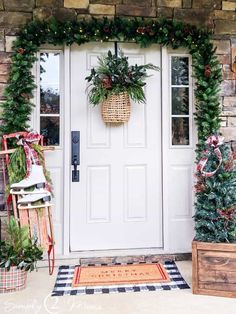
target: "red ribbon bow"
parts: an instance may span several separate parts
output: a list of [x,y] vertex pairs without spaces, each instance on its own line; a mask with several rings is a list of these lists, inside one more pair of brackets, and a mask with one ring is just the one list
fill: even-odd
[[[224,138],[224,137],[217,135],[212,135],[207,139],[206,144],[214,148],[214,152],[219,162],[217,167],[214,171],[210,172],[203,171],[208,161],[208,157],[202,157],[199,162],[197,166],[197,171],[200,171],[203,177],[212,177],[218,170],[222,162],[222,156],[219,146],[223,144]],[[207,150],[206,153],[208,152]]]
[[16,143],[19,145],[22,145],[23,147],[26,158],[26,176],[28,176],[30,172],[31,166],[33,164],[40,165],[40,161],[37,152],[33,149],[32,144],[38,144],[40,140],[41,136],[36,132],[30,132],[25,136],[19,139],[20,140]]

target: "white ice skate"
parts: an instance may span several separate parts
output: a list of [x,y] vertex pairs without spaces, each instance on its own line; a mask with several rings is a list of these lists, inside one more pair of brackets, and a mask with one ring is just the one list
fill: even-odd
[[48,193],[37,194],[33,194],[27,195],[17,201],[18,205],[18,209],[25,209],[38,208],[51,206],[52,204],[50,203],[51,199],[51,195],[48,191]]
[[18,210],[31,209],[49,208],[50,208],[55,204],[53,204],[49,202],[45,202],[45,203],[38,204],[36,203],[20,204],[17,205]]
[[21,198],[16,202],[19,204],[24,204],[33,203],[38,201],[49,202],[51,199],[51,195],[48,191],[47,193],[37,194],[33,194],[27,195]]
[[[31,167],[31,170],[29,176],[17,183],[12,184],[11,186],[11,190],[23,190],[32,187],[36,187],[37,189],[43,189],[45,186],[46,180],[43,171],[43,167],[40,165],[34,165],[34,163]],[[25,193],[20,193],[23,194],[27,194]],[[41,191],[42,194],[42,190]]]
[[16,189],[10,189],[10,194],[18,195],[22,195],[37,194],[41,194],[48,193],[48,189],[47,191],[44,187],[37,188],[36,185],[33,189],[28,188],[26,189],[22,188]]

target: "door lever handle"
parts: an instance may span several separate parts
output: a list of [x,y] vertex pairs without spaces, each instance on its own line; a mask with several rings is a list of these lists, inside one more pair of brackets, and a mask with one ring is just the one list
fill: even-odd
[[80,178],[79,174],[79,170],[77,170],[77,167],[79,164],[76,154],[73,159],[72,165],[73,165],[74,170],[72,172],[72,182],[79,182]]
[[71,165],[73,166],[72,175],[72,182],[79,182],[80,180],[79,170],[77,170],[77,168],[80,164],[80,131],[72,131],[71,136]]
[[77,171],[78,161],[76,157],[74,157],[73,161],[74,171]]

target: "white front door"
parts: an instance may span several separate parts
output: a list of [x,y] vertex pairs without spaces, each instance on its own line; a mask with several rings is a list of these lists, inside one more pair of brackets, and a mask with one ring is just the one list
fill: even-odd
[[[75,45],[71,46],[71,131],[80,131],[80,164],[77,168],[80,172],[80,182],[73,182],[70,177],[70,251],[139,248],[155,248],[163,246],[162,231],[162,181],[161,98],[161,72],[151,71],[145,89],[147,104],[139,104],[133,103],[130,121],[126,124],[118,126],[106,125],[102,120],[100,106],[94,107],[88,103],[85,78],[89,73],[91,68],[97,64],[97,57],[102,53],[106,53],[109,49],[115,51],[112,43],[92,43],[79,46]],[[150,48],[142,49],[134,44],[125,44],[120,46],[131,63],[136,64],[152,63],[160,67],[160,46],[154,45]]]

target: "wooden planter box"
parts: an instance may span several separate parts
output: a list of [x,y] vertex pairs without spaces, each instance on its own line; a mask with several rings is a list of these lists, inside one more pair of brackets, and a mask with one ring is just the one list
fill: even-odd
[[236,244],[230,243],[212,243],[193,241],[192,244],[192,268],[193,266],[192,275],[192,289],[194,294],[200,294],[216,296],[231,297],[236,297]]

